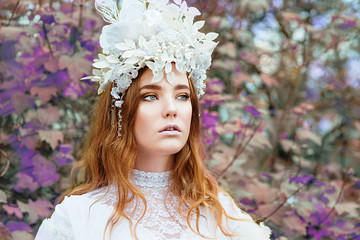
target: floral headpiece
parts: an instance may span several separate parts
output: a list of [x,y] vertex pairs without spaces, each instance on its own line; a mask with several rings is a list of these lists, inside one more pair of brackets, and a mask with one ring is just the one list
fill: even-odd
[[169,0],[122,0],[121,10],[117,7],[116,0],[95,0],[95,8],[103,14],[103,19],[110,24],[103,27],[100,37],[100,45],[103,51],[94,62],[93,76],[83,78],[98,82],[100,86],[97,94],[103,93],[109,83],[113,84],[111,94],[115,100],[114,105],[119,108],[119,124],[118,135],[121,131],[121,107],[123,103],[122,99],[125,92],[131,84],[132,79],[136,78],[140,69],[146,66],[153,72],[152,84],[162,80],[165,72],[168,83],[173,84],[176,76],[172,70],[172,61],[179,73],[189,73],[189,77],[193,80],[199,98],[204,92],[206,75],[206,71],[211,65],[211,55],[217,43],[213,41],[219,34],[211,32],[206,34],[197,31],[204,25],[204,21],[194,22],[194,17],[200,14],[199,10],[193,7],[188,7],[185,1],[179,0],[174,0],[174,3],[169,3]]

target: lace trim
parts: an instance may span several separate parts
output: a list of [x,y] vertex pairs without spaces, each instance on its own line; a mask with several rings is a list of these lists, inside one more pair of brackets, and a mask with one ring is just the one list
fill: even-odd
[[[139,227],[155,236],[158,240],[182,239],[183,234],[189,230],[186,219],[182,215],[180,212],[186,213],[185,207],[179,210],[177,207],[179,201],[178,197],[169,192],[169,182],[171,171],[158,173],[152,172],[145,172],[138,170],[133,170],[133,178],[134,182],[141,190],[146,200],[147,208],[146,213],[139,223]],[[111,208],[116,204],[117,198],[117,190],[114,186],[110,186],[109,192],[104,196],[107,188],[98,189],[90,194],[91,197],[97,199],[104,197],[99,201]],[[128,203],[124,211],[126,215],[131,218],[133,223],[137,222],[141,217],[145,209],[144,203],[139,199],[135,199],[129,203]]]
[[169,185],[169,179],[171,172],[172,171],[163,172],[157,173],[159,172],[146,172],[135,169],[133,171],[133,176],[135,184],[140,187],[165,187]]
[[[133,170],[133,181],[143,193],[146,200],[147,208],[144,216],[139,223],[138,228],[139,233],[144,233],[150,239],[164,240],[203,239],[198,235],[194,233],[190,230],[186,220],[183,215],[187,214],[187,209],[184,205],[178,210],[178,205],[179,197],[171,193],[168,189],[171,171],[159,173],[145,172],[138,170]],[[113,185],[108,188],[102,188],[90,193],[91,198],[97,200],[102,197],[100,202],[111,209],[117,203],[117,190]],[[137,222],[141,217],[145,209],[144,203],[139,199],[134,199],[125,206],[125,214],[132,219],[133,223]],[[219,198],[225,209],[236,214],[240,214],[240,217],[252,219],[246,215],[242,216],[240,210],[231,205],[232,201],[220,193]],[[245,235],[245,239],[253,234],[243,229],[241,222],[237,222],[231,227],[235,233],[239,231],[241,235]],[[220,232],[214,232],[209,235],[215,234],[217,240],[228,240],[233,238],[225,236]],[[264,231],[265,235],[268,235],[266,239],[269,239],[270,229],[260,223],[260,228]],[[191,225],[195,226],[194,219],[191,219]],[[108,189],[108,194],[104,195]],[[202,224],[208,224],[203,222]]]

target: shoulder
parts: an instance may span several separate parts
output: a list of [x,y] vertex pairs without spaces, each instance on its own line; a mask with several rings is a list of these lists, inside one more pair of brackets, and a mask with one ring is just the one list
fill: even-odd
[[56,218],[59,216],[63,217],[68,216],[76,216],[76,212],[80,212],[84,209],[89,207],[95,200],[90,197],[89,193],[85,193],[87,194],[80,195],[76,195],[66,196],[61,203],[57,204],[55,208],[54,212],[51,218]]
[[[225,222],[233,232],[239,236],[239,239],[246,240],[270,240],[271,230],[262,223],[260,225],[255,223],[251,216],[245,212],[240,209],[236,204],[230,195],[222,191],[218,193],[218,198],[228,216],[232,217],[237,219],[235,220],[230,218]],[[238,238],[233,238],[236,239]]]
[[72,223],[71,218],[77,214],[69,214],[73,212],[72,209],[76,209],[76,207],[72,207],[77,203],[76,197],[70,196],[72,197],[66,197],[61,203],[56,205],[53,213],[51,217],[44,220],[41,225],[34,240],[44,240],[48,239],[53,240],[61,240],[70,239],[68,240],[74,239],[74,235]]
[[218,195],[218,198],[222,206],[226,212],[226,213],[232,217],[242,218],[251,221],[253,221],[253,219],[246,213],[239,208],[236,204],[231,196],[227,193],[223,191],[220,191]]
[[96,200],[91,197],[91,192],[81,195],[76,195],[66,196],[63,201],[55,206],[55,209],[51,217],[44,220],[41,225],[36,236],[35,240],[60,240],[64,239],[69,240],[73,239],[76,234],[75,231],[88,215],[90,211],[88,211],[91,206]]

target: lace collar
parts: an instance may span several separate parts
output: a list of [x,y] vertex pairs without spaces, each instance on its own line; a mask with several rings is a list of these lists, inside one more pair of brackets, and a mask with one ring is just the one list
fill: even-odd
[[165,187],[169,185],[169,180],[171,172],[172,171],[160,172],[147,172],[134,169],[133,172],[133,178],[136,185],[140,187]]

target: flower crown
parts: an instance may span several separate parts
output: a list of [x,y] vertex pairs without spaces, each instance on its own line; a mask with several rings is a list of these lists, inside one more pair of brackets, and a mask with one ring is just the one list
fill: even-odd
[[170,84],[174,83],[175,75],[172,69],[172,62],[180,73],[189,73],[189,77],[193,80],[199,98],[204,93],[206,74],[206,70],[211,66],[211,55],[217,43],[213,41],[219,34],[211,32],[206,34],[197,31],[204,25],[205,21],[194,22],[194,17],[200,15],[199,10],[193,7],[188,7],[186,2],[181,0],[174,0],[174,3],[169,3],[169,0],[122,0],[121,10],[117,7],[116,0],[95,0],[95,8],[102,13],[103,19],[110,24],[103,27],[100,37],[100,44],[102,51],[94,61],[93,75],[81,79],[90,79],[99,83],[98,95],[102,93],[109,83],[113,84],[111,94],[115,100],[114,105],[119,108],[119,136],[121,129],[121,107],[123,103],[122,99],[125,92],[131,84],[132,79],[136,78],[140,69],[146,66],[153,72],[152,84],[162,80],[165,72],[167,80]]

